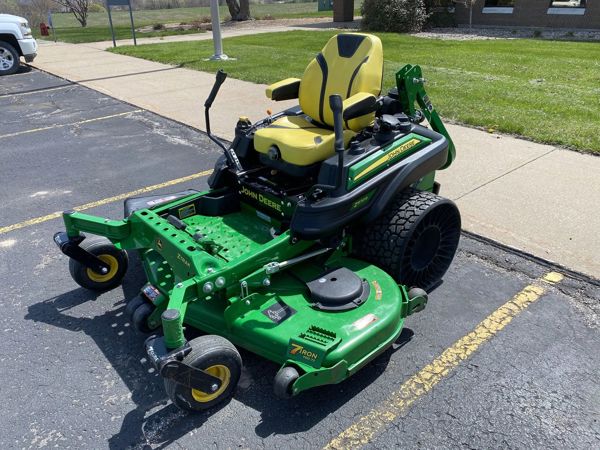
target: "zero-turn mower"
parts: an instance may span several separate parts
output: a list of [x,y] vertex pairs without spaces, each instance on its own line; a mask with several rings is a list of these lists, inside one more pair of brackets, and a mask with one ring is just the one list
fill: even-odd
[[[129,301],[125,309],[137,331],[157,333],[146,340],[146,351],[163,378],[168,395],[176,406],[188,410],[203,410],[232,396],[243,366],[236,345],[282,365],[273,382],[276,395],[286,398],[317,386],[342,382],[397,341],[406,317],[425,308],[428,291],[440,281],[454,257],[460,234],[460,215],[454,203],[437,195],[441,186],[434,180],[436,170],[447,168],[456,156],[454,146],[424,89],[421,67],[408,65],[396,73],[396,86],[381,97],[383,66],[382,42],[374,35],[345,33],[332,37],[320,53],[310,62],[301,79],[289,78],[267,87],[266,93],[273,101],[299,99],[299,105],[253,123],[243,116],[238,121],[233,142],[228,146],[210,133],[209,110],[226,75],[220,70],[205,106],[207,135],[224,151],[208,181],[210,189],[125,200],[125,218],[111,220],[73,211],[64,212],[65,231],[55,234],[54,241],[68,257],[71,276],[82,287],[103,292],[120,285],[128,267],[127,249],[139,252],[147,280],[139,295]],[[193,327],[206,334],[188,342],[184,327]],[[86,238],[83,231],[103,238]],[[430,128],[420,124],[426,119]]]

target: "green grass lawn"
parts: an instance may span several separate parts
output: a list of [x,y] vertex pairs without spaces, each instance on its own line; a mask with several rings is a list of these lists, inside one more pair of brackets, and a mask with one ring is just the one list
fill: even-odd
[[[86,28],[78,27],[62,28],[56,30],[56,37],[58,41],[73,43],[84,43],[104,41],[110,41],[112,37],[109,26],[95,26]],[[186,30],[184,31],[161,31],[141,33],[135,33],[138,39],[146,37],[156,37],[198,33],[201,31],[195,30]],[[114,27],[116,39],[131,39],[132,37],[130,26],[119,25]],[[39,33],[34,32],[35,38],[40,38]],[[54,36],[50,35],[49,37],[43,39],[52,40]]]
[[[64,42],[74,43],[97,42],[111,39],[108,17],[106,12],[88,14],[88,27],[82,28],[71,13],[61,13],[53,14],[53,21],[56,31],[57,39]],[[179,8],[156,10],[141,10],[133,12],[135,25],[137,27],[148,25],[171,23],[191,22],[203,18],[210,18],[210,7],[195,7],[193,8]],[[261,19],[267,16],[278,18],[332,17],[332,11],[317,12],[317,2],[310,3],[262,4],[251,5],[251,13],[254,18]],[[118,38],[128,38],[131,34],[129,30],[130,19],[128,11],[113,10],[112,17]],[[150,37],[189,33],[184,31],[170,31],[166,32],[138,34],[138,37]],[[229,16],[227,6],[220,6],[221,19],[225,21]],[[360,8],[361,0],[355,0],[356,7]]]
[[[428,81],[426,88],[435,106],[446,119],[522,136],[539,142],[556,144],[583,151],[600,153],[600,48],[597,43],[584,43],[532,40],[494,40],[448,41],[427,39],[395,34],[379,34],[384,44],[385,67],[384,82],[385,90],[393,86],[395,72],[407,63],[421,65]],[[263,34],[225,39],[224,46],[226,53],[238,60],[226,62],[212,62],[201,59],[212,53],[212,41],[169,43],[117,48],[115,52],[212,73],[222,66],[234,78],[260,83],[270,83],[289,77],[300,77],[306,65],[322,47],[334,31],[293,31],[284,33]]]

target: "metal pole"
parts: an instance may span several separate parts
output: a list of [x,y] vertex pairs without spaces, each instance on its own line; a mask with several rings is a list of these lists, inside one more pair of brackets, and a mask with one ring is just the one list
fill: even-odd
[[56,37],[55,29],[53,25],[52,14],[52,13],[49,9],[48,14],[49,24],[52,30],[53,39],[55,43],[57,42]]
[[134,45],[136,46],[137,44],[136,40],[136,36],[135,32],[134,23],[132,11],[131,1],[128,2],[130,18],[131,23],[131,27]]
[[473,4],[474,0],[470,0],[469,3],[470,8],[469,13],[469,28],[471,31],[472,27],[472,18]]
[[111,30],[112,39],[113,43],[113,47],[116,47],[116,43],[113,25],[111,13],[111,6],[110,6],[107,1],[107,8],[109,20],[109,22]]
[[220,25],[219,4],[218,0],[211,0],[211,7],[212,29],[213,38],[214,46],[214,54],[209,60],[225,60],[229,59],[228,56],[223,53],[222,41]]

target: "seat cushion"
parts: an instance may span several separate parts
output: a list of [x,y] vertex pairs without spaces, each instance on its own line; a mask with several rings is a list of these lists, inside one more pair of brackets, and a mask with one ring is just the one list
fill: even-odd
[[[254,139],[254,147],[259,153],[267,154],[270,147],[275,146],[279,149],[282,160],[288,163],[301,166],[307,166],[324,160],[334,155],[334,146],[335,136],[333,130],[321,128],[307,120],[306,116],[285,116],[280,118],[267,127],[256,131]],[[344,143],[346,147],[355,133],[349,130],[344,130]]]

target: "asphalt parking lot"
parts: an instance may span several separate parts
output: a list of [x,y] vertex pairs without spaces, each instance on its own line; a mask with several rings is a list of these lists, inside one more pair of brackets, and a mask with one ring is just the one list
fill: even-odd
[[[129,193],[154,193],[205,188],[208,173],[219,153],[202,133],[80,86],[32,69],[0,79],[0,304],[0,388],[1,399],[0,448],[287,448],[354,447],[360,444],[370,448],[600,448],[600,284],[566,272],[559,269],[468,235],[463,237],[456,258],[442,285],[432,292],[426,311],[410,317],[397,344],[343,384],[314,389],[286,402],[275,398],[271,385],[278,366],[242,351],[245,369],[232,402],[202,414],[184,414],[168,402],[161,381],[146,359],[142,344],[145,337],[134,333],[123,314],[125,300],[134,296],[145,280],[135,257],[122,287],[100,295],[80,289],[69,276],[67,260],[53,244],[52,234],[62,228],[58,212],[76,206],[91,213],[113,218],[122,216],[122,201]],[[203,100],[198,98],[198,115]]]

